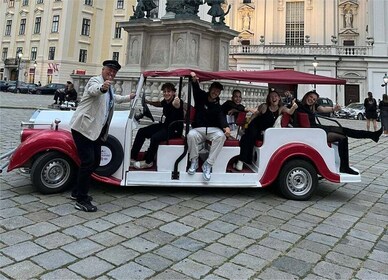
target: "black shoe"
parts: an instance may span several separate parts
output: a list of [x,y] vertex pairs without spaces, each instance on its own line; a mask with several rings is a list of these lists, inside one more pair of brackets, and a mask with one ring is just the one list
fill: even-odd
[[377,131],[375,131],[373,135],[372,140],[377,143],[378,142],[381,135],[383,131],[383,127],[382,127]]
[[87,212],[95,212],[97,211],[97,207],[93,205],[92,205],[90,201],[83,201],[79,202],[76,202],[75,207],[77,210],[81,210]]
[[[71,200],[77,200],[77,195],[71,194],[70,197]],[[87,196],[87,199],[86,200],[90,202],[90,201],[94,201],[93,200],[92,196]]]
[[345,168],[340,168],[340,172],[343,173],[345,173],[353,175],[357,175],[360,174],[349,167],[343,167]]

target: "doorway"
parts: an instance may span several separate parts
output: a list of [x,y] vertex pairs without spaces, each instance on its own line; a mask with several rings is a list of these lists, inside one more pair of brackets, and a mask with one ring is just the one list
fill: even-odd
[[345,85],[345,106],[351,103],[359,103],[360,101],[359,85]]

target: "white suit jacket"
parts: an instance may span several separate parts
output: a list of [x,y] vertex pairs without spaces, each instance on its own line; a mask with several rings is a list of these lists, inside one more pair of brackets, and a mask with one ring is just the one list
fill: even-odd
[[[78,106],[71,119],[70,124],[71,129],[75,130],[94,142],[99,137],[105,124],[106,100],[106,95],[110,92],[103,93],[100,89],[104,81],[102,75],[99,75],[91,78],[86,85],[82,98]],[[112,86],[110,88],[113,95],[114,103],[117,103],[130,102],[130,95],[124,96],[116,95]],[[102,140],[106,140],[108,136],[108,132],[114,109],[114,104],[113,105],[109,112],[107,122],[106,121],[107,127],[106,133],[102,136]]]

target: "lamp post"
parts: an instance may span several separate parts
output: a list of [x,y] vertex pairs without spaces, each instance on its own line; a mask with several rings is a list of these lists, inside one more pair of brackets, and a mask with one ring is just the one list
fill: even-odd
[[[316,70],[318,66],[319,63],[318,62],[315,56],[314,55],[314,60],[312,64],[314,68],[314,75],[316,75]],[[314,89],[316,89],[316,84],[314,84]]]
[[15,92],[19,91],[18,90],[19,81],[19,77],[20,67],[21,59],[23,55],[21,51],[20,50],[17,54],[17,70],[16,81]]
[[33,81],[31,82],[35,83],[35,77],[36,71],[37,63],[35,60],[33,66],[34,66]]
[[385,75],[383,78],[383,80],[385,88],[385,94],[387,94],[387,91],[388,77],[386,72]]

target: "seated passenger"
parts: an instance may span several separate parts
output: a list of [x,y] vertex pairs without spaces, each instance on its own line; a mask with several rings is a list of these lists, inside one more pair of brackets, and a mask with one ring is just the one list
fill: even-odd
[[250,164],[252,161],[252,155],[254,146],[256,140],[263,140],[264,131],[268,128],[273,127],[274,123],[278,116],[284,112],[292,115],[298,106],[293,99],[291,108],[286,108],[288,107],[282,105],[281,97],[278,92],[272,90],[267,96],[266,103],[259,105],[257,112],[253,115],[247,129],[241,139],[240,144],[240,154],[238,158],[238,161],[235,167],[237,170],[241,171],[243,167],[243,162]]
[[378,143],[379,138],[382,133],[382,127],[380,130],[373,132],[361,130],[356,130],[348,128],[335,126],[329,126],[318,124],[315,117],[315,112],[324,113],[328,113],[340,110],[339,104],[333,107],[324,107],[317,104],[316,102],[320,95],[315,91],[308,91],[304,96],[302,100],[298,105],[297,112],[307,113],[309,118],[310,126],[323,129],[326,133],[328,142],[334,142],[338,141],[338,149],[340,160],[340,172],[356,175],[359,174],[349,167],[348,137],[360,139],[368,138]]
[[[171,123],[177,120],[183,120],[184,115],[183,106],[183,101],[176,96],[176,87],[171,83],[166,83],[162,85],[163,96],[164,100],[157,102],[153,102],[145,101],[154,106],[163,107],[163,115],[166,117],[163,123],[152,124],[146,127],[140,128],[137,133],[131,151],[131,162],[133,162],[135,168],[140,169],[152,167],[160,142],[173,138],[181,137],[183,130],[183,123],[181,122]],[[140,161],[136,161],[140,150],[146,139],[150,139],[150,144],[145,156],[145,160]]]

